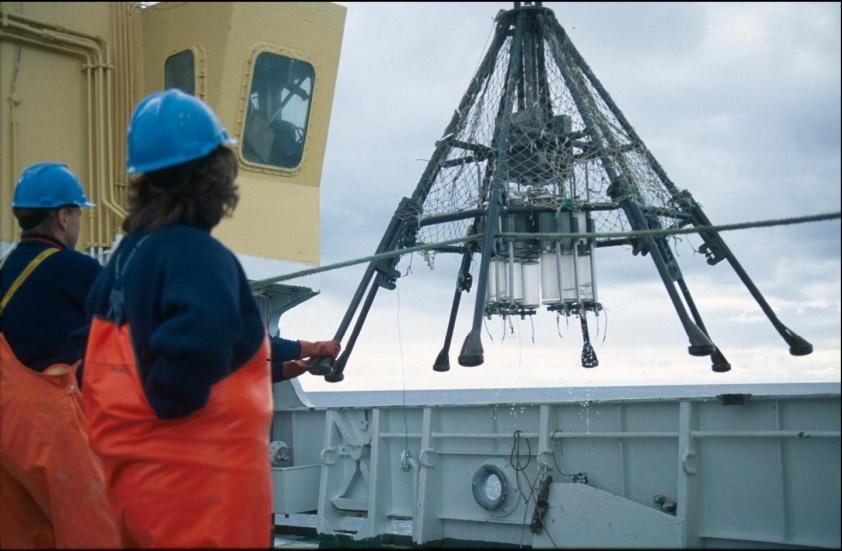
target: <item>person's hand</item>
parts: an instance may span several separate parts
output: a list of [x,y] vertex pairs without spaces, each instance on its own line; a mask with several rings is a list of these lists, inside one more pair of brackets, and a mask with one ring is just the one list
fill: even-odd
[[291,360],[283,363],[283,375],[285,380],[289,380],[295,378],[309,370],[310,360]]
[[301,340],[301,357],[304,358],[327,357],[334,358],[338,355],[341,348],[340,343],[336,341],[319,341],[311,342]]
[[318,341],[314,343],[316,351],[312,356],[319,357],[326,357],[335,358],[339,354],[341,347],[340,343],[336,341]]

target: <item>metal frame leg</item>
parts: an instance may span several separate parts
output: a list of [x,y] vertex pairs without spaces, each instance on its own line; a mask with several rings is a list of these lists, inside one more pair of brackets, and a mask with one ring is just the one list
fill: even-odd
[[[790,355],[801,356],[810,354],[813,350],[812,344],[794,332],[781,322],[750,277],[717,231],[700,233],[705,242],[714,252],[709,257],[708,263],[714,264],[719,261],[714,255],[718,254],[725,258],[758,304],[774,327],[789,346]],[[696,203],[692,208],[691,214],[694,226],[711,226],[712,224],[700,207]]]
[[467,245],[468,248],[463,255],[462,260],[458,274],[456,287],[454,294],[448,325],[443,346],[436,359],[433,366],[434,371],[443,372],[449,371],[450,367],[449,358],[449,352],[462,292],[469,292],[471,287],[472,281],[470,273],[470,266],[473,255],[473,249],[471,245]]

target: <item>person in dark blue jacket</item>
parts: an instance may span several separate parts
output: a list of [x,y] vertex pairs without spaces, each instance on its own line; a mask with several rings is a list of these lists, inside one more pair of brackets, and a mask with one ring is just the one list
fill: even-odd
[[149,95],[135,108],[128,131],[129,209],[122,228],[127,232],[86,299],[91,328],[85,357],[84,396],[92,446],[104,460],[109,495],[126,547],[264,547],[270,543],[271,491],[268,440],[272,412],[271,381],[301,375],[308,365],[292,358],[321,355],[335,357],[339,350],[338,342],[295,342],[269,338],[242,267],[234,254],[210,234],[214,227],[235,209],[238,199],[236,157],[228,146],[233,143],[214,112],[202,101],[175,89]]
[[81,208],[91,206],[78,179],[65,164],[40,162],[25,169],[16,186],[12,206],[22,231],[21,240],[0,268],[0,446],[0,543],[8,548],[79,548],[114,547],[120,542],[112,512],[103,491],[105,484],[102,464],[90,446],[76,375],[83,348],[70,335],[75,332],[84,335],[84,299],[101,269],[97,261],[74,250],[80,235]]
[[82,208],[92,206],[75,176],[66,166],[56,163],[38,163],[26,169],[21,176],[13,203],[13,212],[21,228],[21,240],[0,269],[0,296],[5,296],[15,280],[34,259],[46,250],[55,249],[56,254],[46,259],[17,290],[5,306],[0,321],[0,328],[19,360],[29,368],[40,373],[55,363],[74,364],[81,358],[84,347],[70,337],[85,324],[84,300],[102,267],[96,260],[74,250],[80,234]]

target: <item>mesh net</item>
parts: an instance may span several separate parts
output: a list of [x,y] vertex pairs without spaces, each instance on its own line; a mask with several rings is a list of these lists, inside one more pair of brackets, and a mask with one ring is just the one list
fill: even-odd
[[[525,47],[519,61],[512,63],[513,38],[509,36],[499,49],[493,66],[485,75],[475,99],[452,133],[442,138],[449,150],[431,171],[432,183],[420,209],[420,220],[485,208],[495,171],[501,171],[505,203],[556,209],[566,205],[575,209],[588,205],[596,233],[620,232],[632,229],[618,203],[625,197],[635,201],[653,222],[665,228],[683,225],[683,217],[669,189],[672,184],[663,180],[651,161],[642,142],[619,120],[600,91],[600,86],[588,77],[586,65],[576,63],[577,55],[559,26],[545,36],[537,26],[523,42]],[[463,237],[471,230],[472,218],[423,226],[416,237],[420,243],[431,243]],[[509,70],[517,70],[512,111],[501,113]],[[622,196],[609,195],[610,178],[607,167],[624,176],[628,184]],[[510,129],[506,145],[499,147],[507,151],[507,162],[497,162],[499,132],[503,118],[508,116]],[[433,252],[426,257],[431,266]]]

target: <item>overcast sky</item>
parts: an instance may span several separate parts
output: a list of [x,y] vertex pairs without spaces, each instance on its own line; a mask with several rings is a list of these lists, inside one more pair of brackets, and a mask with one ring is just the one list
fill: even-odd
[[[815,346],[812,356],[794,357],[725,261],[711,268],[693,250],[701,241],[692,235],[677,246],[678,260],[711,336],[733,366],[728,374],[711,373],[709,359],[688,356],[686,337],[650,257],[633,257],[629,248],[600,249],[596,260],[600,300],[606,310],[597,323],[590,315],[591,335],[601,365],[588,371],[580,366],[581,338],[578,326],[543,310],[530,321],[513,320],[514,335],[495,317],[483,332],[486,364],[473,368],[458,366],[457,358],[473,312],[475,294],[464,295],[450,356],[452,371],[434,374],[431,367],[443,341],[459,258],[439,257],[432,272],[416,254],[408,277],[399,279],[397,292],[381,290],[340,384],[332,385],[306,374],[300,378],[305,390],[342,390],[724,383],[840,380],[840,224],[836,221],[724,233],[724,238],[784,323]],[[658,4],[546,2],[647,146],[679,187],[689,189],[714,223],[720,224],[837,211],[840,205],[840,4]],[[400,198],[410,195],[489,43],[495,14],[512,3],[428,4],[349,4],[321,188],[322,265],[372,254]],[[289,338],[324,339],[332,337],[365,268],[359,265],[309,279],[322,293],[283,316],[281,333]],[[398,268],[406,273],[410,260],[405,257]]]

